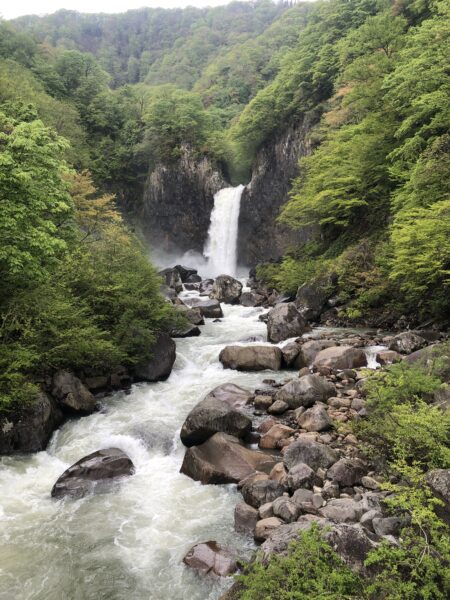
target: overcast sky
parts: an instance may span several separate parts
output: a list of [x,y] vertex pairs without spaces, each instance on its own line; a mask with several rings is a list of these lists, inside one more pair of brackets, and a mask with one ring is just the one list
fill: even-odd
[[74,10],[81,12],[105,12],[109,13],[118,12],[123,12],[130,9],[139,8],[143,6],[169,8],[191,6],[203,7],[206,6],[217,6],[226,4],[231,0],[2,0],[0,4],[0,14],[3,18],[8,19],[23,15],[52,13],[62,8]]

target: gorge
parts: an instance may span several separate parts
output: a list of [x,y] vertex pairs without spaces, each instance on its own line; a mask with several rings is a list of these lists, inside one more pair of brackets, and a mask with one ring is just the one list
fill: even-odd
[[450,595],[449,565],[450,483],[450,72],[450,8],[446,0],[224,0],[219,7],[145,8],[114,14],[67,11],[0,22],[0,600],[313,600],[446,600]]

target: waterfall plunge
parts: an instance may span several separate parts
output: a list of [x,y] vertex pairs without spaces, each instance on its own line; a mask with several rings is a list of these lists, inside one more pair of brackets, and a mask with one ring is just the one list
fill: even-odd
[[205,245],[204,254],[208,262],[208,267],[209,275],[215,277],[221,274],[225,274],[235,276],[237,269],[237,257],[238,223],[239,217],[241,196],[245,186],[241,185],[235,187],[225,188],[217,192],[214,197],[214,207],[211,214],[211,221],[208,233],[208,238]]

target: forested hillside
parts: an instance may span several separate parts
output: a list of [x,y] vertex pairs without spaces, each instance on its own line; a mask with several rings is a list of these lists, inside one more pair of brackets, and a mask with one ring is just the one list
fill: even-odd
[[[89,170],[100,193],[113,190],[120,198],[136,194],[151,165],[175,160],[185,144],[200,156],[208,155],[238,182],[247,180],[255,153],[278,131],[311,115],[318,124],[310,133],[315,152],[301,161],[299,177],[293,183],[291,199],[279,217],[293,229],[315,224],[320,233],[304,247],[293,247],[280,266],[259,267],[260,277],[289,292],[314,277],[335,271],[339,277],[339,300],[344,318],[357,319],[368,311],[390,313],[392,319],[413,312],[416,318],[445,318],[448,308],[450,240],[449,221],[449,8],[445,1],[336,0],[292,6],[261,0],[255,3],[234,3],[217,9],[155,10],[131,11],[123,15],[80,15],[65,10],[45,18],[31,17],[0,25],[0,100],[3,113],[4,161],[11,147],[8,163],[14,164],[16,148],[24,140],[42,149],[42,162],[30,149],[30,169],[36,169],[33,185],[49,176],[48,161],[55,172],[51,183],[62,199],[52,209],[42,207],[43,214],[54,214],[43,230],[31,202],[29,211],[37,220],[33,229],[49,243],[33,244],[9,256],[9,244],[2,245],[6,303],[34,276],[45,283],[44,275],[73,244],[72,224],[61,228],[60,221],[72,223],[73,201],[69,199],[71,170]],[[17,176],[4,164],[4,180],[13,188],[29,170],[24,161],[16,161]],[[28,368],[33,361],[17,359],[18,369]]]
[[[28,597],[53,589],[58,596],[146,598],[215,598],[221,584],[187,574],[179,552],[214,528],[214,535],[231,538],[230,504],[237,495],[230,485],[216,487],[196,484],[241,483],[242,499],[234,515],[240,546],[245,533],[263,544],[264,560],[248,562],[226,600],[446,600],[449,596],[449,522],[450,128],[450,6],[448,0],[318,0],[314,2],[257,0],[204,9],[142,9],[114,15],[62,11],[44,17],[28,16],[0,25],[0,454],[42,451],[65,418],[70,421],[37,458],[5,458],[6,565],[16,590],[23,590],[25,569]],[[206,281],[188,264],[157,272],[149,260],[149,246],[138,221],[149,198],[162,209],[152,225],[166,238],[177,219],[196,234],[201,249],[210,219],[219,238],[221,221],[233,221],[235,238],[246,200],[246,231],[239,243],[249,245],[249,231],[275,250],[252,262],[248,289],[228,273]],[[92,500],[76,496],[78,486],[101,464],[100,480],[116,477],[101,461],[118,459],[127,462],[118,485]],[[174,337],[183,338],[174,376],[164,384],[135,386],[129,396],[119,394],[99,407],[98,398],[136,383],[166,381],[176,360]],[[208,541],[207,559],[237,569],[241,562]],[[68,493],[61,503],[51,503],[48,482],[71,459],[79,461],[61,476],[51,494]],[[265,220],[279,222],[287,244],[279,249]],[[228,200],[211,220],[214,193],[223,187],[250,184],[216,194]],[[238,252],[224,235],[220,242],[222,253]],[[180,424],[186,450],[180,475]],[[195,545],[183,560],[197,558]]]

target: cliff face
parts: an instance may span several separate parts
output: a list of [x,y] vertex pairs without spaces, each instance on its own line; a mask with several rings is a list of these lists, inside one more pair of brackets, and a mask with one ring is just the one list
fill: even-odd
[[179,160],[169,165],[158,165],[149,175],[144,187],[143,198],[140,210],[135,215],[145,236],[153,247],[158,247],[167,251],[186,251],[191,249],[201,252],[206,239],[210,221],[210,216],[214,201],[213,197],[216,192],[227,185],[221,174],[213,166],[207,158],[198,159],[187,146]]
[[289,246],[307,240],[311,233],[308,229],[298,232],[294,232],[276,222],[281,206],[288,201],[292,180],[298,173],[298,160],[311,152],[311,144],[309,140],[309,133],[313,124],[310,120],[305,119],[302,123],[291,127],[278,135],[261,149],[257,155],[252,174],[252,179],[242,195],[239,225],[238,259],[240,264],[252,267],[261,262],[279,258]]

